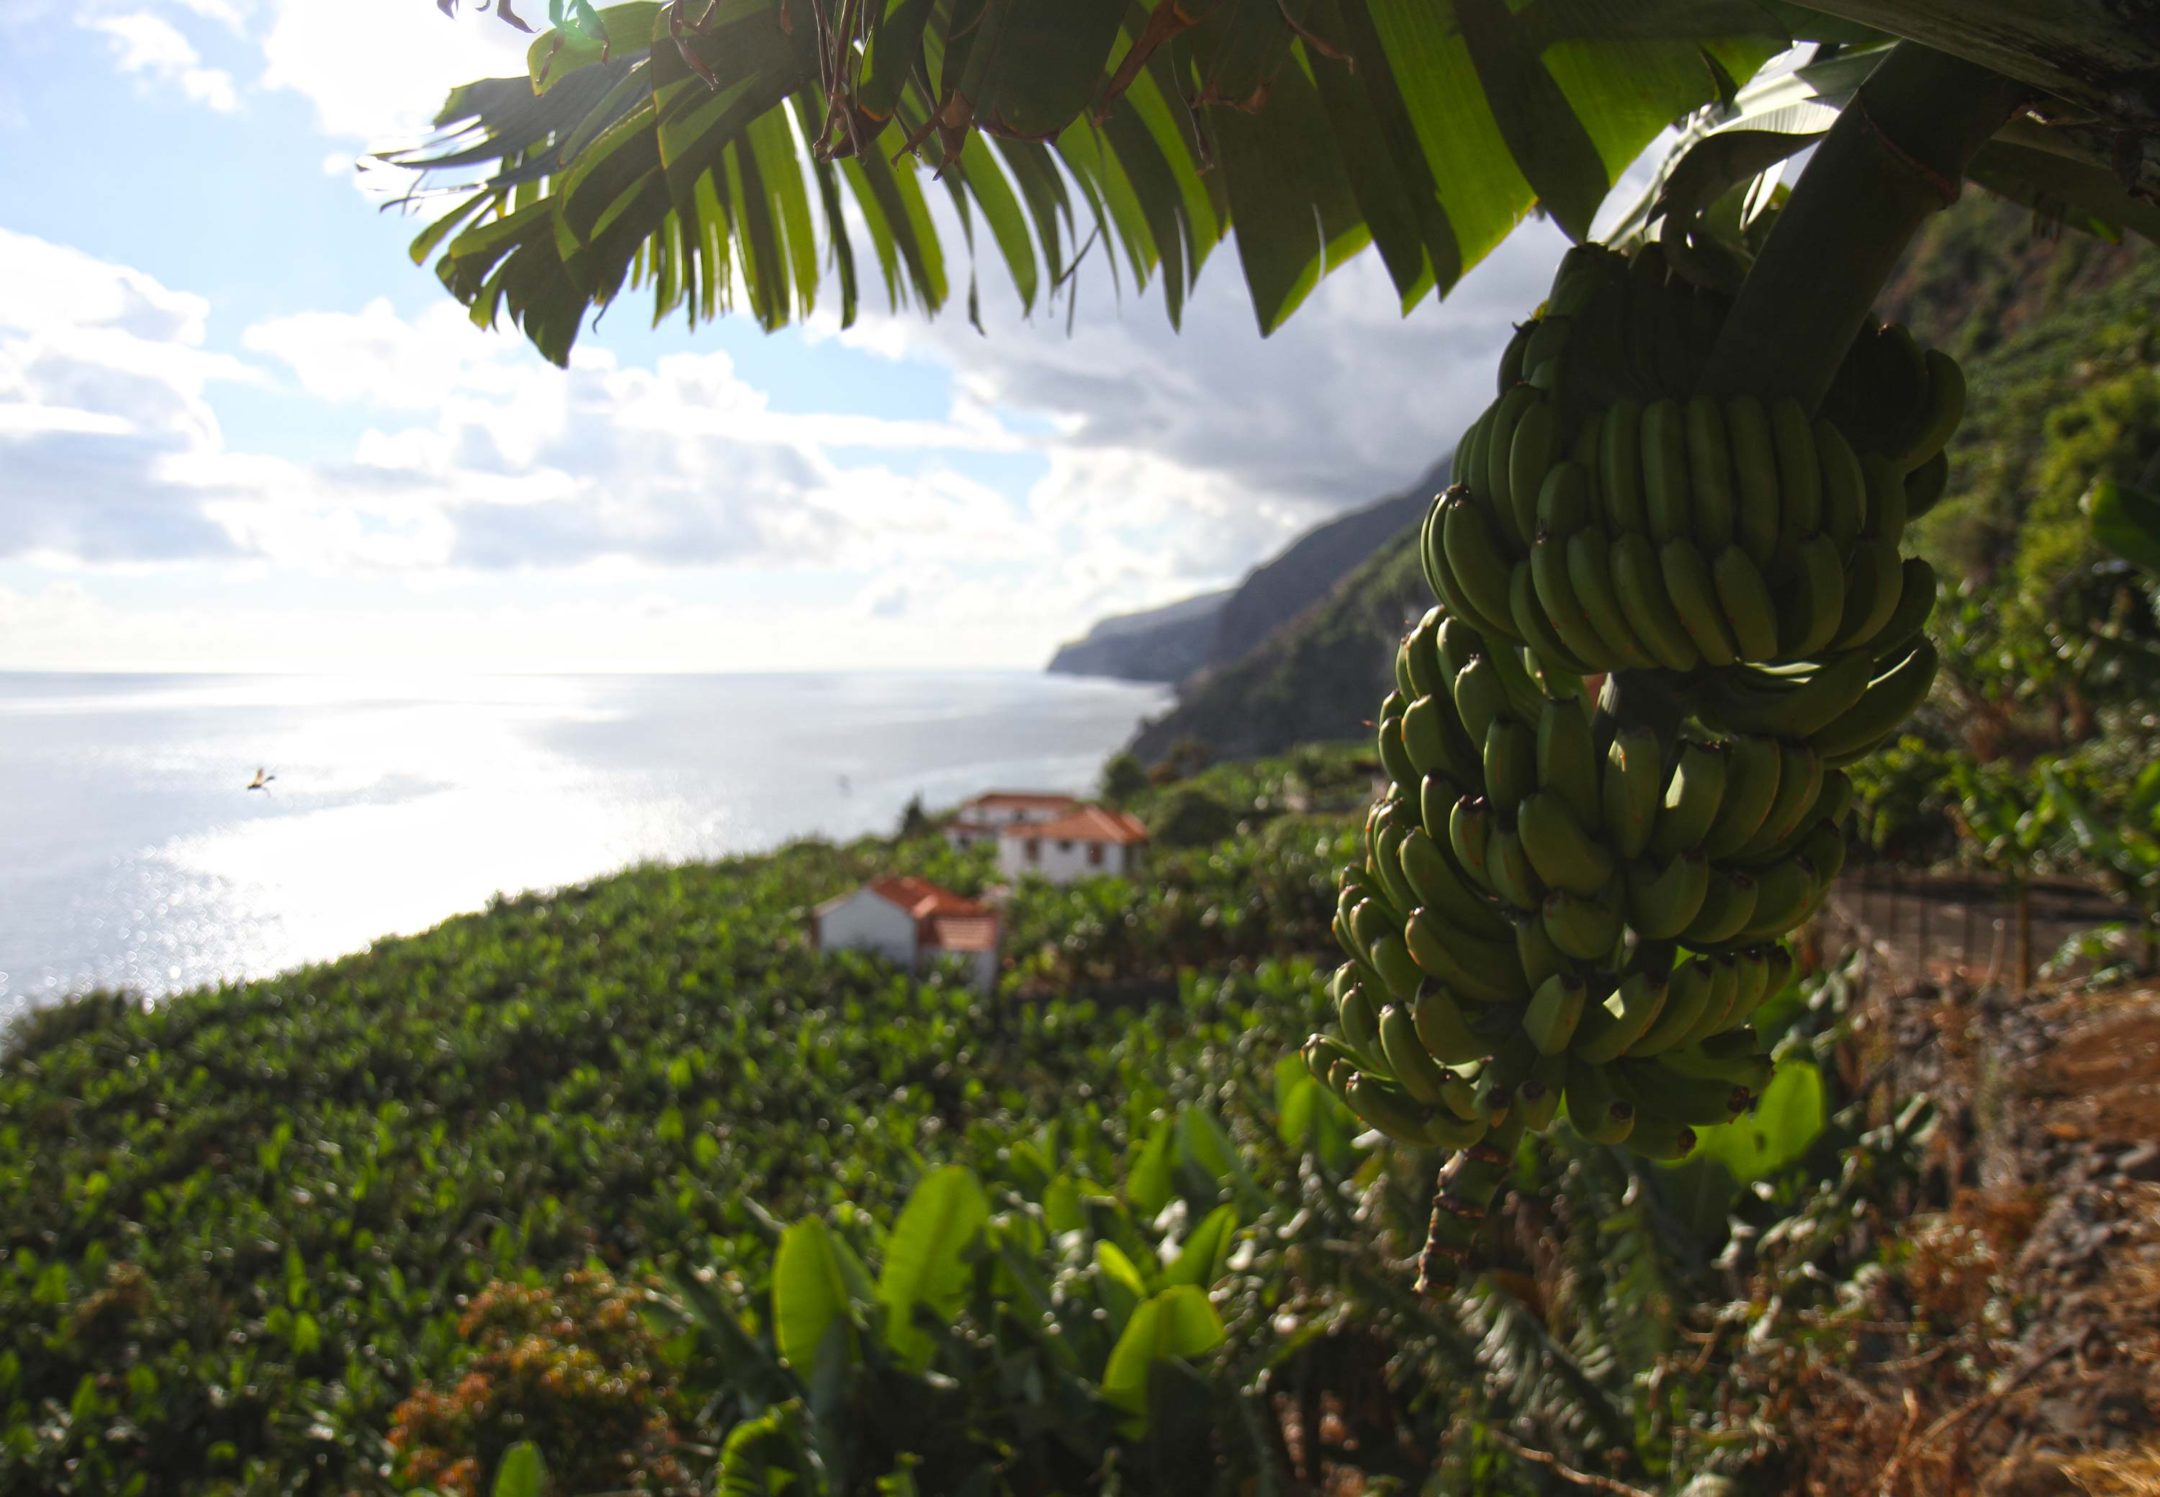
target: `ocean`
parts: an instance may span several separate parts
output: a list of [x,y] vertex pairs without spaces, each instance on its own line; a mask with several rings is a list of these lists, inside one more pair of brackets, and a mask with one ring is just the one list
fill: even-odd
[[[254,977],[361,949],[381,935],[416,932],[504,893],[571,885],[642,860],[682,861],[764,849],[804,834],[841,838],[894,827],[911,795],[935,809],[991,787],[1085,791],[1141,718],[1168,703],[1165,689],[1019,672],[497,677],[413,681],[340,677],[0,673],[0,1023],[16,1010],[102,983],[158,995],[220,980]],[[262,791],[245,788],[260,767],[273,778]]]

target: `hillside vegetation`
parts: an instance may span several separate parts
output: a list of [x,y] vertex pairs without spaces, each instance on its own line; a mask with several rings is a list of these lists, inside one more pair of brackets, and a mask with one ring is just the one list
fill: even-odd
[[[1498,1234],[1502,1284],[1436,1315],[1406,1297],[1438,1157],[1366,1148],[1294,1054],[1323,1002],[1307,957],[1325,947],[1334,868],[1352,853],[1372,767],[1356,753],[1313,751],[1216,769],[1141,796],[1143,815],[1199,797],[1232,815],[1232,836],[1158,856],[1148,880],[1016,890],[997,1001],[807,946],[806,907],[874,871],[900,867],[976,891],[989,870],[931,840],[800,846],[710,865],[640,869],[555,895],[524,897],[338,962],[150,1005],[99,993],[24,1018],[0,1055],[0,1492],[79,1493],[484,1492],[513,1445],[532,1443],[564,1496],[602,1491],[1061,1492],[1301,1492],[1389,1476],[1467,1494],[1546,1490],[1543,1467],[1510,1454],[1518,1438],[1636,1480],[1778,1459],[1775,1440],[1715,1434],[1724,1406],[1766,1397],[1681,1336],[1782,1292],[1801,1308],[1865,1258],[1871,1194],[1911,1175],[1921,1120],[1845,1094],[1822,1058],[1841,1042],[1851,987],[1788,995],[1763,1016],[1786,1059],[1762,1118],[1711,1134],[1696,1161],[1664,1170],[1559,1133],[1534,1145],[1553,1188]],[[1816,1223],[1720,1259],[1729,1223]]]

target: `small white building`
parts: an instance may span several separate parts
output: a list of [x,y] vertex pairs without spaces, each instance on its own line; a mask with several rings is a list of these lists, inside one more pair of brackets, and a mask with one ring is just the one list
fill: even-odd
[[993,989],[997,973],[1000,922],[996,913],[981,903],[912,875],[895,875],[879,879],[817,906],[812,917],[813,937],[821,951],[849,949],[873,952],[918,975],[938,960],[955,959],[965,963],[975,990],[987,994]]
[[1126,812],[1091,804],[1081,804],[1055,819],[1011,823],[1001,830],[998,841],[999,871],[1012,880],[1031,875],[1064,885],[1082,878],[1106,875],[1132,877],[1140,872],[1149,835],[1143,823]]
[[995,842],[1006,828],[1016,825],[1051,822],[1080,808],[1084,803],[1072,795],[1054,793],[995,791],[976,796],[961,806],[945,830],[946,841],[958,850]]

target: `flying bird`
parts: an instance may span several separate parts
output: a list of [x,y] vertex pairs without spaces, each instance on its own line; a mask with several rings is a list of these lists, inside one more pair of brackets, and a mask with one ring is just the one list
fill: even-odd
[[267,793],[269,784],[277,778],[274,774],[267,773],[264,768],[259,766],[253,777],[245,788],[250,791],[260,790]]

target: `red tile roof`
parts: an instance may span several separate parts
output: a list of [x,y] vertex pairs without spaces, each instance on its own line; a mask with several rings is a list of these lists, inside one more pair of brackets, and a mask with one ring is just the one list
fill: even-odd
[[965,802],[963,808],[988,808],[995,807],[1061,809],[1075,807],[1081,804],[1077,797],[1067,794],[1036,792],[993,791],[978,795]]
[[1149,834],[1144,824],[1128,813],[1097,805],[1082,805],[1071,813],[1048,822],[1016,825],[1002,829],[1005,836],[1120,844],[1147,842]]
[[987,906],[914,875],[890,875],[872,881],[868,886],[872,892],[905,910],[911,917],[919,921],[941,916],[983,916],[989,914]]

